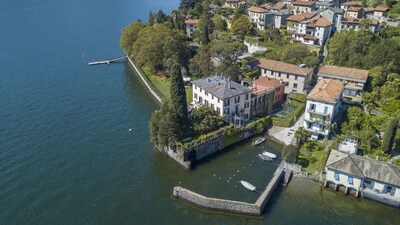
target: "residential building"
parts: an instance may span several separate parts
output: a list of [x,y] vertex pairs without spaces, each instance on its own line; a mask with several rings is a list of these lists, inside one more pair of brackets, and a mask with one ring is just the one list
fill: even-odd
[[265,30],[267,26],[273,26],[274,22],[274,14],[268,10],[264,8],[258,7],[253,7],[255,6],[248,8],[248,14],[251,21],[256,27],[256,28],[261,30]]
[[285,84],[285,88],[284,93],[287,94],[293,92],[306,93],[309,82],[312,74],[312,70],[308,68],[303,68],[296,65],[274,60],[264,59],[260,59],[255,63],[255,67],[259,67],[261,71],[261,75],[266,77],[273,78],[280,80]]
[[288,9],[288,5],[286,3],[282,2],[279,2],[274,5],[273,6],[271,9],[275,11],[283,10],[284,9]]
[[226,0],[225,3],[224,7],[225,6],[226,7],[233,8],[237,8],[239,6],[239,2],[241,1],[238,0]]
[[320,15],[325,18],[332,23],[331,33],[335,32],[338,28],[340,25],[340,21],[341,21],[343,17],[344,11],[343,9],[334,8],[332,7],[328,7],[328,8],[320,12]]
[[305,117],[304,118],[304,128],[311,132],[312,138],[317,139],[321,137],[328,138],[330,133],[330,126],[335,118],[340,109],[341,105],[342,95],[344,87],[342,81],[331,79],[321,79],[308,95],[307,97]]
[[292,3],[292,10],[294,15],[300,14],[302,13],[311,12],[316,10],[316,1],[305,1],[299,0]]
[[389,9],[388,7],[384,5],[379,5],[381,6],[376,6],[374,9],[374,11],[373,16],[376,17],[387,17],[388,15]]
[[195,19],[187,19],[186,21],[185,19],[186,29],[186,34],[188,38],[192,38],[194,37],[194,33],[196,29],[196,27],[199,21]]
[[334,7],[336,3],[334,2],[336,1],[330,0],[319,0],[317,1],[316,2],[316,8],[317,10],[326,9],[330,7]]
[[228,122],[236,124],[237,128],[243,126],[244,122],[248,120],[250,116],[250,105],[252,89],[251,88],[247,88],[235,82],[228,80],[221,76],[215,76],[192,81],[193,95],[193,106],[196,108],[204,105],[208,105],[220,115]]
[[400,207],[400,167],[391,164],[352,154],[341,152],[336,150],[332,150],[328,158],[325,169],[326,173],[325,182],[325,187],[332,185],[334,185],[336,191],[343,187],[346,194],[352,191],[356,192],[356,197],[361,196],[396,207]]
[[287,21],[287,19],[291,14],[290,10],[288,9],[282,9],[274,12],[274,17],[275,21],[274,23],[274,27],[279,29],[280,28],[285,25],[286,25]]
[[253,93],[258,92],[262,92],[266,90],[271,90],[274,92],[273,103],[273,108],[275,108],[279,106],[284,102],[284,98],[285,84],[280,80],[273,78],[260,76],[257,80],[253,80]]
[[339,143],[335,142],[333,148],[334,149],[343,152],[351,154],[357,154],[358,149],[359,145],[359,141],[357,137],[353,136],[346,135],[345,139],[343,140]]
[[295,15],[292,15],[287,18],[287,29],[292,32],[296,32],[298,26],[300,22],[314,18],[319,16],[318,12],[308,12],[306,13],[299,14]]
[[369,18],[364,19],[354,18],[344,18],[340,21],[340,25],[338,28],[339,33],[342,30],[348,30],[352,29],[355,31],[357,31],[361,29],[361,25],[363,21],[366,21],[367,22],[369,26],[369,30],[372,32],[378,32],[380,29],[379,22],[376,20]]
[[361,7],[350,7],[345,10],[344,18],[362,18],[363,16],[363,8]]
[[357,98],[361,100],[361,95],[367,81],[369,72],[370,71],[366,70],[351,68],[342,67],[329,65],[323,65],[320,69],[318,73],[318,79],[324,79],[326,78],[339,80],[345,83],[343,97],[353,99]]
[[251,113],[251,117],[258,116],[264,116],[272,110],[274,106],[274,88],[267,86],[259,85],[255,85],[253,81],[253,88],[251,99],[251,107],[250,111]]
[[296,32],[292,34],[292,40],[301,42],[305,44],[312,45],[323,45],[328,38],[330,37],[331,31],[332,23],[323,17],[319,15],[310,19],[301,21],[297,26]]
[[351,7],[362,7],[362,2],[360,1],[349,1],[351,2],[346,2],[341,4],[340,7],[341,9],[346,10]]

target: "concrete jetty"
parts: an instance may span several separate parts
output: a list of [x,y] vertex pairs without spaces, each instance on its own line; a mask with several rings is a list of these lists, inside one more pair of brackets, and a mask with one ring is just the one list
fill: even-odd
[[179,186],[174,187],[173,192],[173,196],[177,198],[193,204],[206,209],[241,214],[257,216],[261,215],[271,196],[273,192],[276,188],[281,182],[284,174],[285,174],[286,162],[282,161],[274,173],[272,178],[263,191],[255,203],[251,203],[215,198],[210,198],[199,194]]
[[128,58],[127,56],[123,56],[119,57],[107,60],[93,62],[89,62],[88,65],[95,65],[104,64],[108,64],[121,60]]

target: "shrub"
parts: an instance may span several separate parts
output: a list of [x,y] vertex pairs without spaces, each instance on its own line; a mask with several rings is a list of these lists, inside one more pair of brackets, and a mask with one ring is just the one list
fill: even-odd
[[391,118],[385,130],[382,140],[382,150],[386,153],[390,153],[393,147],[394,139],[396,135],[397,125],[398,122],[396,118]]
[[288,145],[284,147],[282,154],[282,158],[287,161],[290,162],[295,162],[297,159],[299,155],[299,148],[293,145]]
[[305,104],[299,104],[298,108],[290,115],[288,117],[284,118],[278,118],[274,117],[272,118],[272,122],[273,126],[286,127],[290,127],[295,121],[295,117],[296,119],[296,120],[301,116],[304,111],[305,107]]

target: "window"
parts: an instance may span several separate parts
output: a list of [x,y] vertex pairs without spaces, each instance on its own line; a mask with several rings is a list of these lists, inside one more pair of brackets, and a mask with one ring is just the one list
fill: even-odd
[[299,79],[298,78],[298,75],[295,75],[295,80]]
[[208,105],[208,100],[205,100],[205,105]]
[[214,111],[214,104],[211,104],[211,107]]
[[353,177],[349,176],[348,175],[348,180],[347,178],[348,183],[353,185]]
[[249,98],[249,94],[246,94],[246,98],[244,99],[248,100]]
[[285,82],[285,86],[289,86],[289,82]]
[[240,96],[236,96],[238,97],[235,97],[235,103],[239,103],[240,101]]
[[289,78],[289,74],[288,75],[287,73],[286,78]]
[[214,97],[215,96],[211,95],[213,101],[214,98]]
[[279,77],[281,77],[281,73],[279,71],[278,76]]
[[339,173],[338,172],[334,172],[334,178],[335,180],[339,180]]
[[195,94],[194,92],[194,97],[197,101],[197,97],[198,97],[196,92]]
[[229,106],[230,104],[230,99],[228,99],[224,101],[224,106]]
[[219,115],[221,112],[219,107],[216,107],[216,110]]
[[324,111],[325,114],[327,114],[328,110],[328,106],[325,106]]
[[239,105],[235,105],[235,114],[238,114],[239,112]]
[[297,83],[293,83],[293,88],[297,88]]
[[229,114],[230,112],[229,111],[229,107],[228,107],[224,109],[224,114]]

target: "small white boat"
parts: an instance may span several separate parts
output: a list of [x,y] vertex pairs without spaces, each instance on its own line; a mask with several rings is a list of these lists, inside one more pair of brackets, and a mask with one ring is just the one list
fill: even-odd
[[256,191],[256,187],[248,182],[246,181],[240,180],[242,181],[240,181],[243,186],[247,189],[251,191]]
[[267,156],[262,154],[258,154],[259,158],[260,158],[265,161],[273,161],[273,158]]
[[265,140],[265,138],[260,138],[262,139],[257,139],[257,140],[253,142],[251,146],[255,146],[260,144],[264,142]]
[[271,158],[274,159],[277,157],[276,155],[267,151],[266,151],[262,153],[263,155]]

